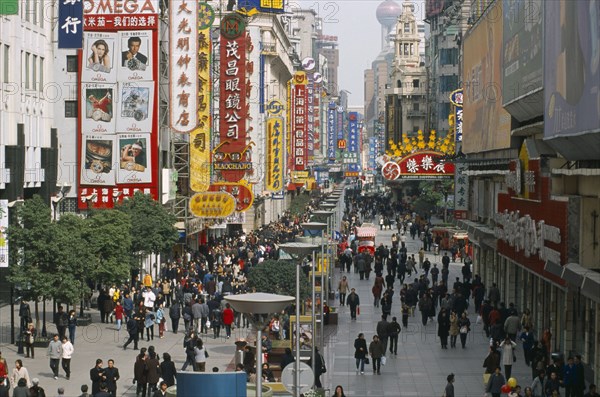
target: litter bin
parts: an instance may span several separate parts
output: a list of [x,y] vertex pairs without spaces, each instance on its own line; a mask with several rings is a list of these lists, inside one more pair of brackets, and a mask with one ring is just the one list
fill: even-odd
[[248,343],[244,340],[238,340],[235,342],[236,348],[234,359],[234,362],[236,366],[239,364],[243,364],[244,362],[245,353],[244,349],[247,344]]

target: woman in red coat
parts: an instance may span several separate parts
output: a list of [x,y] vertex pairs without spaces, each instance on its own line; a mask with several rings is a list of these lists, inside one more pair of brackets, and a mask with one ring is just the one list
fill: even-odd
[[225,327],[227,340],[228,339],[229,339],[231,335],[231,327],[234,320],[234,313],[232,309],[231,308],[229,303],[226,303],[226,306],[222,313],[222,322]]

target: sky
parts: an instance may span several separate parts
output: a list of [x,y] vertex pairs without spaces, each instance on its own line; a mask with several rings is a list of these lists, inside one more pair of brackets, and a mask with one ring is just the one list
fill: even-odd
[[[338,70],[339,87],[350,92],[349,97],[349,106],[364,106],[364,83],[363,78],[364,70],[370,68],[372,62],[380,52],[381,46],[381,27],[376,17],[376,9],[383,0],[339,0],[335,1],[327,0],[288,0],[291,7],[298,5],[302,8],[313,8],[323,20],[323,32],[327,35],[338,36],[340,63]],[[424,0],[415,0],[415,14],[422,16],[417,19],[422,20]],[[395,0],[397,4],[402,5],[402,0]]]

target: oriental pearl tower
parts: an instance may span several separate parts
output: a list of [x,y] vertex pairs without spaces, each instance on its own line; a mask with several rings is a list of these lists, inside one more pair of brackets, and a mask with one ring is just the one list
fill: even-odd
[[402,9],[395,1],[391,0],[384,0],[378,7],[376,11],[376,16],[378,20],[381,25],[381,49],[383,50],[387,47],[388,39],[390,33],[393,27],[396,25],[398,17],[401,15]]

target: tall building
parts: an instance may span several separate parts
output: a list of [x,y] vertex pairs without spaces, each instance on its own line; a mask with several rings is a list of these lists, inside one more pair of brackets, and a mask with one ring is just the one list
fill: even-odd
[[[319,30],[319,32],[316,43],[316,48],[317,52],[326,58],[328,67],[323,79],[326,79],[327,83],[325,87],[327,92],[332,95],[338,95],[340,88],[338,84],[339,51],[338,44],[338,40],[337,36],[328,35],[324,34],[322,30]],[[318,27],[321,28],[323,24],[319,24]]]

